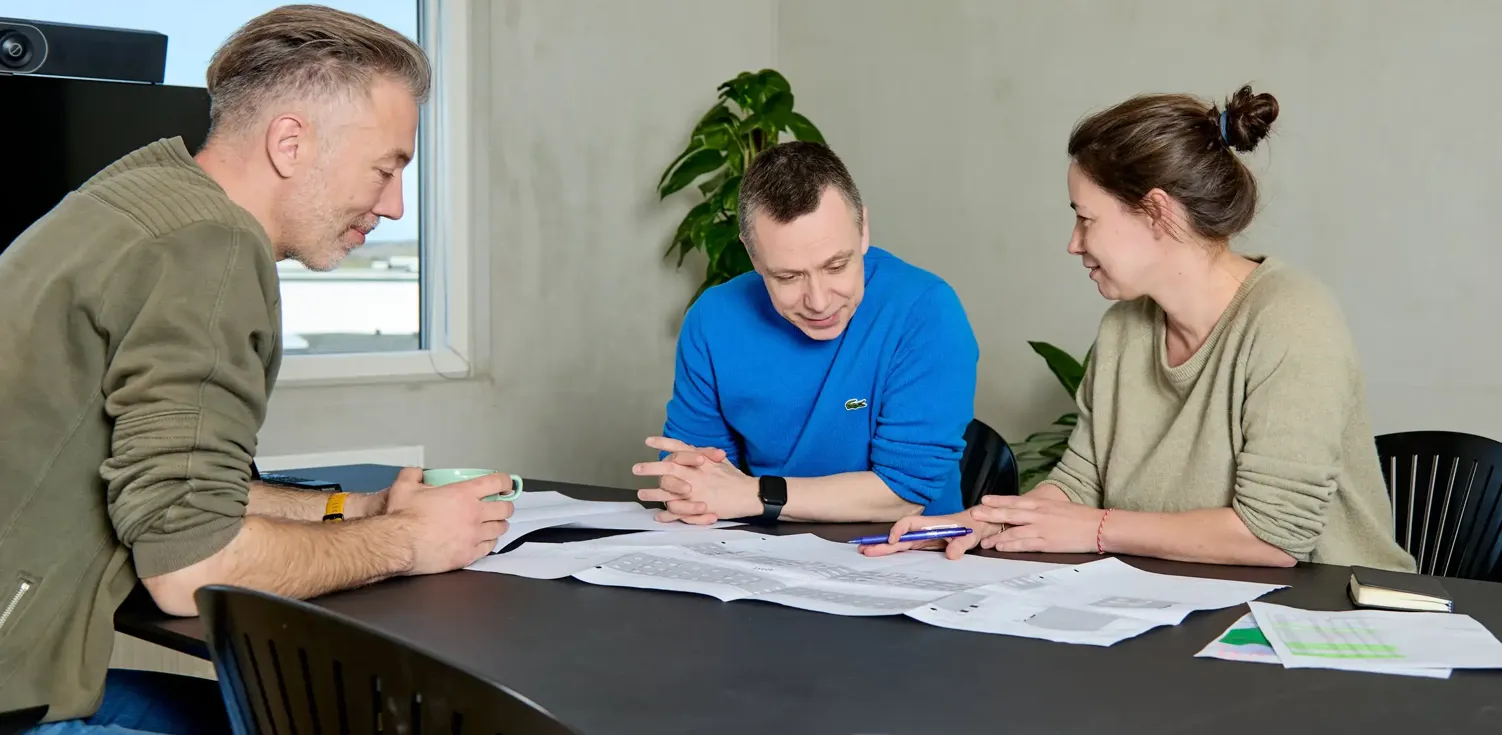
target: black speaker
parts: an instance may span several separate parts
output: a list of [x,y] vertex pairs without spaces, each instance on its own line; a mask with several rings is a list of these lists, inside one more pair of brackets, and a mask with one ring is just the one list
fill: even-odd
[[152,83],[159,84],[164,80],[168,38],[156,32],[0,18],[0,74],[24,74]]

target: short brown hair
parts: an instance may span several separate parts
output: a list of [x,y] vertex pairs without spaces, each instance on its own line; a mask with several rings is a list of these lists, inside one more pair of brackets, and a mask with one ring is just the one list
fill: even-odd
[[1159,188],[1185,206],[1191,229],[1202,238],[1224,241],[1246,229],[1256,212],[1258,196],[1256,179],[1235,153],[1252,151],[1269,132],[1280,108],[1271,94],[1254,94],[1249,84],[1239,89],[1227,102],[1224,109],[1189,95],[1149,95],[1135,97],[1079,122],[1068,140],[1068,155],[1087,177],[1134,211],[1143,211],[1148,193]]
[[753,216],[762,210],[776,222],[784,224],[815,211],[826,189],[834,186],[853,210],[857,228],[862,226],[864,217],[861,197],[852,177],[841,160],[826,145],[803,141],[794,141],[775,145],[759,154],[745,172],[740,187],[737,205],[741,240],[748,249],[752,248]]
[[315,96],[348,95],[364,92],[376,76],[387,76],[405,84],[419,104],[426,102],[431,82],[431,66],[422,48],[409,38],[385,26],[358,15],[318,5],[285,5],[252,19],[232,34],[213,56],[205,77],[211,100],[211,133],[236,122],[255,120],[264,103],[289,94]]

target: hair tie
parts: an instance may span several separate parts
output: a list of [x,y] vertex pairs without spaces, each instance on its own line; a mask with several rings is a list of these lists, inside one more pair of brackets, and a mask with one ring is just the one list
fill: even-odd
[[1222,140],[1228,147],[1230,144],[1227,133],[1227,114],[1228,110],[1222,110],[1219,116],[1219,129]]

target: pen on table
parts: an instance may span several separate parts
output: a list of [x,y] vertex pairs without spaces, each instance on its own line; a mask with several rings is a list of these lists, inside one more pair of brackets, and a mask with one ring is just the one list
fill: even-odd
[[[904,534],[899,537],[899,542],[906,542],[955,537],[969,534],[973,532],[972,528],[956,525],[947,525],[926,528]],[[848,542],[852,544],[871,545],[889,542],[889,535],[874,535],[856,538]]]

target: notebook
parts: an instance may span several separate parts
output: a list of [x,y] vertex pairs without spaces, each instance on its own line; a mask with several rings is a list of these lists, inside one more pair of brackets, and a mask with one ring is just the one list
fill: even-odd
[[1353,565],[1348,591],[1353,604],[1362,607],[1409,611],[1453,612],[1453,603],[1438,577],[1389,571]]

